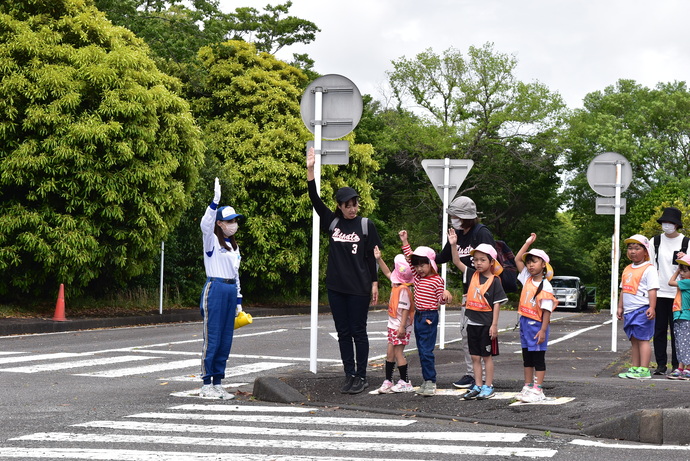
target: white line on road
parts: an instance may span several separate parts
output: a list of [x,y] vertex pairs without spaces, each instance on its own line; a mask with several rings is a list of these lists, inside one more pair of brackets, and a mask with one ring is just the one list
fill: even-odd
[[363,418],[302,417],[292,416],[288,417],[259,415],[240,415],[218,414],[173,413],[172,413],[165,413],[149,412],[126,416],[130,418],[167,419],[200,420],[207,421],[234,421],[246,423],[254,422],[259,423],[294,424],[307,424],[322,425],[326,424],[342,426],[385,426],[402,427],[414,424],[414,420],[381,419]]
[[112,378],[136,375],[143,375],[165,370],[178,369],[184,368],[199,367],[200,363],[199,359],[190,359],[188,360],[176,361],[141,367],[125,368],[99,372],[75,374],[75,376],[105,377]]
[[686,451],[690,450],[690,446],[684,445],[667,445],[645,444],[614,444],[591,440],[575,439],[568,443],[575,445],[594,447],[622,449],[656,450],[673,451],[679,450]]
[[177,406],[171,407],[169,409],[174,410],[205,411],[236,412],[249,412],[247,413],[262,412],[291,413],[301,413],[318,412],[322,409],[314,407],[304,407],[290,406],[284,407],[237,405],[225,405],[211,404],[207,405],[197,404],[185,404]]
[[119,363],[147,360],[158,358],[159,357],[131,356],[121,356],[117,357],[105,357],[93,359],[59,363],[54,363],[30,366],[26,366],[0,369],[0,372],[35,373],[50,371],[55,371],[73,368],[76,368],[107,365]]
[[[259,448],[298,449],[303,453],[307,450],[370,451],[393,453],[420,453],[495,456],[516,456],[536,458],[541,457],[553,457],[558,450],[526,447],[494,447],[443,445],[399,443],[378,443],[319,441],[310,440],[305,445],[305,440],[270,440],[252,439],[250,444],[252,449]],[[12,440],[20,440],[62,442],[113,443],[125,443],[168,444],[212,447],[227,446],[237,446],[237,439],[211,437],[159,436],[112,434],[84,434],[55,432],[53,433],[38,433],[17,438]]]
[[[527,434],[523,433],[471,432],[448,431],[444,432],[422,431],[411,432],[399,431],[367,431],[317,430],[276,428],[271,428],[270,433],[275,436],[295,437],[303,440],[312,437],[350,438],[361,439],[376,438],[414,440],[443,441],[507,442],[513,443],[521,441]],[[265,435],[267,430],[265,427],[258,427],[223,425],[206,425],[148,422],[122,421],[93,421],[72,425],[76,427],[115,429],[154,432],[179,432],[183,433]]]
[[[588,331],[596,329],[611,323],[611,320],[607,320],[601,324],[592,326],[578,330],[572,332],[565,335],[564,336],[553,340],[550,337],[548,342],[549,346],[572,338]],[[520,353],[523,351],[521,350],[514,351],[514,353]]]
[[[273,369],[295,365],[293,363],[261,362],[254,363],[236,366],[232,366],[226,369],[225,378],[250,374],[254,374]],[[159,378],[160,380],[169,381],[178,381],[182,382],[193,381],[199,381],[201,380],[200,376],[196,374],[186,375],[164,378]],[[200,360],[195,363],[200,366]]]
[[47,354],[29,355],[17,357],[18,356],[0,358],[0,364],[18,363],[30,361],[51,360],[56,359],[69,358],[80,357],[92,355],[95,353],[53,353],[51,354]]
[[[314,461],[315,457],[290,455],[286,456],[276,454],[254,455],[243,453],[203,453],[129,450],[95,449],[69,448],[31,448],[9,447],[0,449],[0,458],[38,459],[45,458],[54,460],[69,459],[79,459],[105,461],[270,461]],[[361,461],[371,459],[358,457],[351,458],[341,457],[318,457],[318,461]]]

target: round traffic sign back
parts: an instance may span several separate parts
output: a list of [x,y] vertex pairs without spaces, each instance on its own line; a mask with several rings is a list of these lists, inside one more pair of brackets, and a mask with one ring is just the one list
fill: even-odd
[[[316,123],[322,123],[322,139],[338,139],[350,133],[360,121],[363,108],[361,93],[355,84],[344,76],[336,74],[329,74],[318,78],[311,83],[304,92],[300,103],[302,120],[309,131],[314,134]],[[315,92],[322,92],[322,113],[316,115]],[[315,119],[320,115],[321,121]]]
[[617,165],[621,164],[621,175],[620,182],[621,186],[620,193],[625,192],[632,181],[632,169],[628,160],[620,154],[612,152],[607,152],[598,155],[592,160],[588,166],[587,173],[587,179],[591,188],[600,195],[607,197],[613,197],[616,193],[616,175]]

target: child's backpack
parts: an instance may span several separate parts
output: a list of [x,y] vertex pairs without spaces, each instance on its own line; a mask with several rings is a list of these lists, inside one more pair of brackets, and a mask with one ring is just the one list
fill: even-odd
[[500,276],[504,291],[507,293],[519,291],[517,281],[518,273],[514,254],[507,244],[501,240],[496,240],[495,243],[496,243],[495,247],[497,252],[497,259],[503,268],[503,271]]
[[[503,288],[505,293],[518,292],[518,283],[517,279],[518,273],[514,254],[508,245],[503,240],[495,240],[495,248],[497,252],[497,259],[503,268],[503,271],[500,276]],[[472,246],[476,248],[477,244],[473,241],[476,239],[476,234],[481,227],[487,227],[482,224],[477,224],[472,231],[473,233],[473,239]]]

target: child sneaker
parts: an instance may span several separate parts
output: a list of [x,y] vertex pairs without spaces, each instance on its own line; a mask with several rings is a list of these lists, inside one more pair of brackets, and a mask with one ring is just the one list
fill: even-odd
[[651,379],[652,375],[649,369],[645,367],[638,367],[634,373],[629,373],[628,376],[629,378],[638,379]]
[[531,383],[524,385],[521,391],[517,394],[516,393],[515,399],[519,401],[522,401],[522,399],[531,388],[532,390],[533,384]]
[[623,372],[618,374],[618,377],[626,379],[632,377],[629,375],[636,373],[638,367],[630,367],[629,369]]
[[393,392],[391,388],[393,387],[393,383],[389,380],[386,379],[377,391],[380,394],[388,394]]
[[218,398],[226,400],[229,400],[234,399],[234,395],[227,392],[225,388],[220,384],[216,384],[218,385],[213,385],[218,395]]
[[690,380],[690,370],[688,369],[684,369],[682,373],[682,378],[680,379],[689,380]]
[[199,396],[203,398],[209,398],[220,399],[221,397],[217,389],[213,385],[209,384],[204,384],[201,388],[199,392]]
[[676,369],[673,372],[667,375],[667,379],[677,380],[681,380],[684,379],[683,372],[684,374],[684,370]]
[[466,393],[462,396],[464,400],[469,400],[474,399],[480,394],[482,389],[478,386],[475,384],[471,389],[471,390]]
[[527,403],[534,403],[546,400],[546,398],[541,387],[539,386],[535,386],[527,390],[521,401]]
[[476,397],[477,400],[489,399],[495,395],[493,386],[483,385],[481,389],[481,391]]
[[421,389],[417,393],[424,396],[433,396],[435,395],[436,387],[436,383],[431,381],[425,381],[423,389]]
[[396,384],[392,386],[390,390],[394,393],[407,393],[412,392],[415,390],[414,389],[410,382],[406,382],[401,379]]

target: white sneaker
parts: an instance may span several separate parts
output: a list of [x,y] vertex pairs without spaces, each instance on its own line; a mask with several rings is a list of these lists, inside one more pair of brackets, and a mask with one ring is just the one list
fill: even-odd
[[412,392],[414,391],[414,387],[412,386],[410,382],[406,382],[401,379],[393,386],[392,385],[391,391],[395,393],[403,393]]
[[199,396],[203,398],[213,398],[217,399],[221,398],[219,392],[216,388],[216,387],[210,384],[205,384],[207,385],[203,385],[199,392]]
[[536,386],[527,390],[521,400],[526,403],[534,403],[542,401],[546,399],[542,389]]
[[218,394],[218,398],[226,400],[230,400],[236,397],[232,394],[228,393],[222,385],[218,384],[219,385],[213,385]]
[[387,394],[392,393],[392,391],[393,383],[389,380],[384,380],[384,381],[380,387],[377,391],[380,394]]
[[531,390],[533,386],[528,385],[524,385],[521,391],[515,395],[515,399],[519,401],[522,401],[523,397]]

